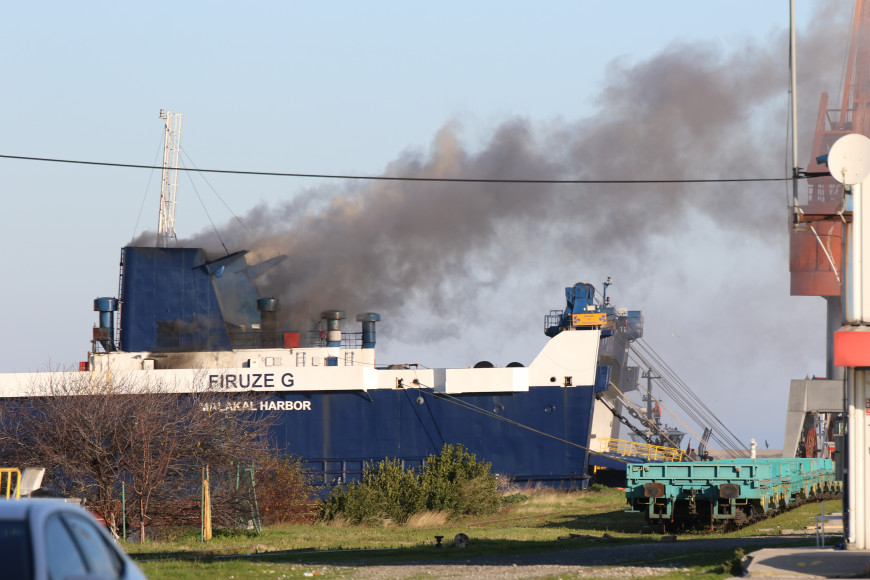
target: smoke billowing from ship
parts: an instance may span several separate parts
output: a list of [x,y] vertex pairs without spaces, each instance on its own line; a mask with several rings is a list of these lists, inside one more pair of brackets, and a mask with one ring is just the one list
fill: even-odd
[[[700,222],[761,242],[784,232],[790,187],[788,182],[684,184],[548,184],[367,181],[311,188],[295,194],[283,206],[258,206],[241,218],[249,232],[232,222],[221,231],[229,250],[249,248],[254,262],[283,254],[289,257],[259,283],[265,295],[279,296],[290,327],[305,329],[325,308],[343,308],[351,319],[357,312],[380,311],[387,321],[409,304],[452,321],[451,311],[485,307],[496,314],[500,305],[487,303],[487,292],[507,270],[557,269],[567,256],[582,254],[594,265],[620,260],[638,265],[654,258],[650,249],[655,242]],[[787,177],[788,39],[779,33],[770,41],[745,45],[741,51],[723,53],[711,44],[675,44],[643,63],[614,62],[597,98],[597,113],[582,120],[540,123],[519,117],[504,120],[480,147],[465,144],[460,123],[446,123],[425,151],[407,151],[388,165],[385,177],[524,180],[654,180],[764,178]],[[809,36],[800,38],[799,66],[806,78],[798,79],[804,95],[802,126],[811,132],[820,89],[837,85],[826,77],[844,43],[830,42],[831,30],[847,29],[818,17]],[[205,233],[186,244],[219,248],[213,234]],[[450,324],[437,324],[427,331],[434,340],[452,332]],[[574,271],[559,277],[567,285],[574,282]],[[809,133],[801,136],[807,150]]]

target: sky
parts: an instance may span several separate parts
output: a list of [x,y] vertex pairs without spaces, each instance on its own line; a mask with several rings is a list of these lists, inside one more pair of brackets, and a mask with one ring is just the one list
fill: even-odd
[[[367,2],[16,3],[4,8],[0,38],[4,90],[0,92],[0,154],[149,165],[158,164],[164,138],[160,109],[183,114],[183,164],[187,167],[336,175],[533,179],[779,178],[788,175],[788,1],[669,2]],[[644,311],[645,340],[741,440],[782,446],[789,380],[825,374],[824,301],[789,296],[787,185],[781,182],[740,184],[635,185],[426,184],[210,174],[179,178],[176,234],[184,245],[249,250],[256,260],[287,254],[286,267],[263,280],[264,292],[280,296],[289,321],[299,325],[326,308],[382,312],[377,362],[463,367],[481,360],[530,363],[544,343],[543,315],[564,307],[564,287],[614,278],[608,294],[616,306]],[[86,359],[94,323],[93,298],[118,295],[119,248],[131,242],[154,244],[159,200],[159,171],[0,159],[0,236],[6,273],[0,286],[0,372],[69,368]],[[852,2],[797,1],[800,165],[806,166],[820,91],[839,92]]]

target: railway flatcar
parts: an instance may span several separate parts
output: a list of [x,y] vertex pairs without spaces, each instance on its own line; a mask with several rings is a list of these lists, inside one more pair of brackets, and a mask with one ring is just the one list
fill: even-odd
[[841,483],[835,480],[834,465],[830,459],[810,458],[751,459],[747,458],[709,461],[669,463],[648,463],[629,465],[627,471],[626,499],[632,511],[644,514],[648,522],[671,528],[701,527],[718,525],[735,528],[809,500],[835,497],[841,490]]

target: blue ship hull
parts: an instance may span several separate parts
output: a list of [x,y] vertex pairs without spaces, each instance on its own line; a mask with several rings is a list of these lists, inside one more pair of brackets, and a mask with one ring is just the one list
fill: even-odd
[[409,467],[419,467],[427,456],[439,453],[444,444],[461,443],[480,460],[491,462],[493,472],[519,482],[534,481],[562,487],[581,487],[585,486],[592,409],[594,402],[593,387],[538,387],[522,393],[442,395],[429,390],[409,388],[396,390],[292,393],[264,397],[256,401],[257,408],[270,403],[294,410],[262,411],[271,414],[279,414],[271,431],[279,448],[286,453],[300,457],[322,484],[331,485],[358,480],[365,464],[395,457]]

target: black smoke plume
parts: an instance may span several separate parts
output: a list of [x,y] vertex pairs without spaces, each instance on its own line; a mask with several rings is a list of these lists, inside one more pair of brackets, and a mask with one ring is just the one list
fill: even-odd
[[[555,271],[567,256],[582,254],[591,265],[617,260],[638,266],[656,258],[649,253],[652,242],[679,234],[700,218],[763,245],[772,235],[784,235],[790,187],[786,182],[689,184],[513,184],[380,181],[311,188],[295,194],[281,206],[257,206],[242,218],[247,230],[231,222],[220,233],[230,250],[249,248],[254,262],[281,254],[289,257],[261,282],[262,294],[280,296],[287,325],[304,330],[324,309],[341,308],[352,318],[357,312],[378,311],[388,320],[408,317],[405,307],[423,305],[431,317],[446,319],[417,335],[435,340],[456,331],[455,316],[488,307],[486,290],[506,274],[545,268]],[[447,123],[434,137],[426,151],[407,151],[386,167],[384,176],[524,180],[534,179],[661,180],[788,177],[788,37],[782,30],[764,41],[748,41],[737,49],[722,50],[714,44],[675,43],[645,62],[614,61],[602,83],[594,114],[579,120],[556,119],[543,123],[520,117],[504,120],[478,148],[466,146],[459,122]],[[845,42],[831,42],[835,31],[848,31],[842,10],[815,19],[812,31],[800,37],[801,126],[812,128],[820,91],[836,86],[829,65],[841,61]],[[220,249],[213,234],[203,233],[185,244]],[[804,133],[802,149],[808,149],[810,134]],[[571,284],[573,272],[561,279]]]

